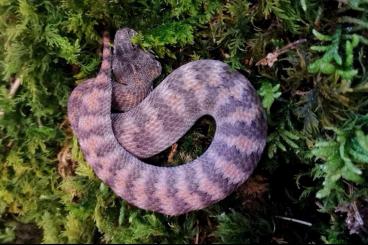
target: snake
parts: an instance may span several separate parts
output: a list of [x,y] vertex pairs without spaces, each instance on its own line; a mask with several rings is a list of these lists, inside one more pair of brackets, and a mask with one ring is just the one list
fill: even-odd
[[[137,44],[133,44],[132,39],[138,32],[125,26],[115,32],[113,45],[110,40],[110,34],[106,31],[102,36],[102,58],[100,69],[94,78],[87,79],[75,87],[68,98],[67,112],[71,127],[86,161],[92,168],[97,177],[117,195],[132,206],[170,216],[175,216],[206,208],[226,198],[250,177],[261,158],[266,144],[267,132],[267,118],[256,90],[245,76],[222,61],[211,59],[201,59],[188,62],[175,69],[160,82],[157,86],[153,87],[153,81],[161,75],[162,66],[152,53],[141,48]],[[168,166],[147,164],[144,160],[167,149],[181,138],[203,116],[213,117],[215,124],[215,131],[212,141],[204,152],[193,160],[180,165]]]

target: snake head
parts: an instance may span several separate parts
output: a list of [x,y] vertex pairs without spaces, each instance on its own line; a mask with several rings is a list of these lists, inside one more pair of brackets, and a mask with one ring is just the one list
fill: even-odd
[[161,65],[150,52],[146,52],[141,49],[136,45],[131,42],[132,37],[138,33],[130,28],[124,28],[118,30],[115,35],[114,42],[114,52],[112,65],[113,73],[117,82],[124,84],[151,84],[153,80],[157,78],[161,73]]

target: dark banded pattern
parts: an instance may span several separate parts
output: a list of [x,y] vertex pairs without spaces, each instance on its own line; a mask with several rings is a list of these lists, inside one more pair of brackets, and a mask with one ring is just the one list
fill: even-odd
[[[212,60],[201,60],[188,63],[178,68],[168,76],[151,92],[152,80],[157,77],[161,69],[152,56],[133,46],[129,40],[135,31],[125,28],[116,33],[114,47],[114,52],[112,56],[108,36],[104,35],[103,41],[104,45],[101,69],[96,78],[87,80],[75,88],[68,101],[68,115],[72,127],[87,161],[93,168],[97,176],[108,185],[116,194],[137,207],[170,215],[177,215],[204,208],[225,198],[247,179],[257,165],[265,146],[267,129],[265,116],[255,90],[247,79],[237,71],[233,71],[223,62]],[[216,131],[213,141],[205,153],[191,162],[176,167],[160,167],[149,165],[138,159],[149,157],[162,151],[174,143],[187,132],[198,119],[205,115],[211,115],[216,121]]]

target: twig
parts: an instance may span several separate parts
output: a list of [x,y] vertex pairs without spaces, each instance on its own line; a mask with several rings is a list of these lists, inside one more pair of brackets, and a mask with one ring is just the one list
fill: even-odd
[[197,231],[196,234],[195,243],[193,244],[199,244],[199,224],[198,219],[196,223],[197,227]]
[[274,63],[278,60],[278,56],[279,56],[284,53],[291,49],[293,49],[295,48],[302,43],[306,42],[308,40],[304,39],[301,39],[294,42],[290,43],[286,45],[280,49],[276,49],[276,50],[272,52],[267,54],[267,56],[263,58],[256,63],[256,66],[261,65],[266,66],[264,65],[268,65],[270,67],[272,67]]
[[171,148],[170,152],[168,156],[168,163],[173,163],[174,161],[174,157],[177,151],[178,144],[176,143],[174,143]]
[[19,88],[21,84],[21,80],[18,78],[17,77],[13,83],[12,83],[9,93],[10,98],[12,98],[15,94]]
[[363,227],[364,226],[364,222],[362,218],[362,216],[361,216],[355,201],[352,203],[352,207],[354,212],[354,216],[358,224]]
[[312,226],[312,223],[297,219],[286,217],[280,216],[276,216],[274,217],[280,219],[293,222],[301,224],[308,226]]
[[296,94],[294,95],[304,96],[308,94],[310,92],[308,91],[302,91],[297,90],[297,92],[296,90],[294,94]]
[[[11,85],[8,96],[10,97],[8,98],[12,98],[15,95],[21,84],[21,80],[18,78],[17,77]],[[0,116],[3,116],[4,115],[4,111],[0,110]]]

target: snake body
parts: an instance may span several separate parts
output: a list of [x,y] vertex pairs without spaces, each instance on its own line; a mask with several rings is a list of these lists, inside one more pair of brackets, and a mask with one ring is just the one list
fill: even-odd
[[[118,31],[115,36],[114,51],[112,56],[109,37],[105,34],[103,40],[103,58],[100,70],[96,77],[85,81],[74,89],[68,100],[68,118],[87,161],[92,167],[97,176],[113,190],[116,194],[137,207],[169,215],[177,215],[204,208],[225,198],[249,177],[258,163],[266,142],[267,125],[264,113],[255,90],[249,81],[239,72],[231,70],[229,66],[223,62],[209,59],[190,62],[178,68],[171,73],[150,93],[152,80],[160,74],[161,66],[153,57],[130,43],[130,38],[136,33],[127,27]],[[157,154],[174,143],[188,131],[198,119],[205,115],[211,115],[216,121],[216,130],[213,140],[208,148],[201,156],[186,164],[170,167],[155,166],[144,163],[141,159]]]

